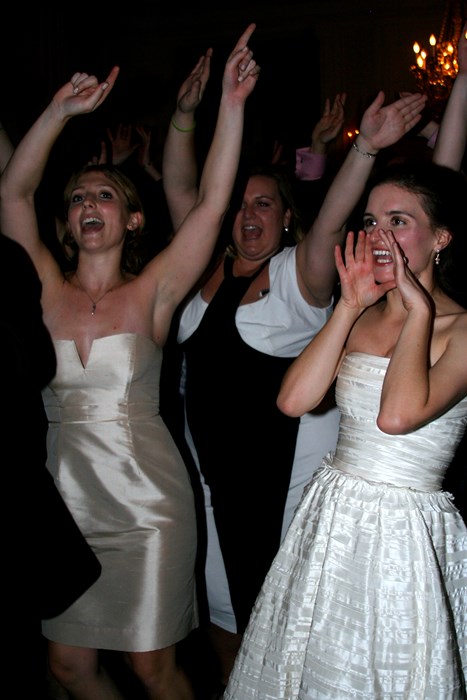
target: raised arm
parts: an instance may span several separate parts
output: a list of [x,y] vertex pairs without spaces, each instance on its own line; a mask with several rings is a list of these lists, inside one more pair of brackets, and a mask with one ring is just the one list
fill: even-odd
[[197,281],[209,262],[229,203],[235,180],[242,146],[245,102],[255,87],[260,70],[253,58],[248,43],[256,24],[250,24],[237,43],[227,61],[223,76],[222,93],[214,137],[205,162],[195,205],[189,212],[171,243],[158,255],[154,263],[162,273],[164,280],[164,297],[177,305]]
[[316,219],[307,235],[298,245],[297,258],[299,283],[303,296],[309,303],[319,306],[329,305],[337,276],[334,258],[335,245],[343,242],[345,233],[344,227],[348,218],[359,201],[373,167],[375,157],[379,150],[395,143],[419,121],[427,97],[417,94],[401,98],[389,105],[383,106],[385,97],[382,91],[364,113],[360,127],[359,134],[330,187]]
[[20,243],[29,253],[35,265],[42,282],[49,281],[51,274],[59,275],[58,265],[50,252],[40,238],[34,203],[35,193],[41,181],[50,152],[56,140],[71,117],[93,111],[103,102],[110,91],[118,75],[119,67],[114,67],[105,81],[100,84],[96,77],[83,73],[76,73],[54,96],[49,104],[17,146],[0,180],[0,227],[4,234]]
[[177,230],[188,212],[195,203],[198,195],[198,170],[195,149],[195,112],[201,101],[209,78],[212,49],[210,48],[200,59],[178,91],[176,108],[172,116],[164,144],[162,165],[164,190],[174,230]]
[[[453,322],[441,344],[433,347],[433,319],[436,311],[432,300],[410,269],[392,232],[381,231],[382,240],[391,253],[394,263],[395,281],[407,314],[393,351],[384,380],[377,423],[382,431],[392,434],[404,434],[424,425],[443,413],[467,394],[467,366],[465,360],[467,349],[467,319],[465,313],[452,313]],[[445,231],[440,231],[438,240],[442,244],[451,235]]]
[[344,124],[345,114],[344,110],[346,98],[346,93],[338,93],[333,100],[332,106],[329,98],[326,98],[323,112],[320,118],[313,128],[311,136],[311,143],[309,147],[300,148],[296,150],[296,161],[295,174],[298,180],[313,180],[320,179],[324,173],[327,153],[330,145],[341,132]]
[[450,167],[456,170],[460,169],[465,152],[467,140],[467,21],[463,28],[458,44],[458,73],[453,85],[442,119],[433,155],[433,161],[438,164]]
[[3,125],[4,124],[0,124],[0,174],[3,172],[14,151],[14,147]]

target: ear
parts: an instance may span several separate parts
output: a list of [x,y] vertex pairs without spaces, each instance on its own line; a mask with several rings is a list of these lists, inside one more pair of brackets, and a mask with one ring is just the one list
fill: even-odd
[[447,247],[450,243],[452,239],[452,233],[446,229],[438,229],[436,233],[436,250],[440,251]]
[[142,218],[142,216],[141,212],[133,212],[130,216],[127,226],[128,231],[129,230],[135,230],[141,226]]
[[292,218],[292,212],[290,208],[288,208],[284,214],[283,225],[284,228],[288,227]]

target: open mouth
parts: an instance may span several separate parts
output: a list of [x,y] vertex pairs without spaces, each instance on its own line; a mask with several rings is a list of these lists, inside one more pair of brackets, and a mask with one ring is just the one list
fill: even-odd
[[392,263],[393,259],[391,254],[388,250],[382,249],[373,249],[373,256],[377,265],[386,265]]

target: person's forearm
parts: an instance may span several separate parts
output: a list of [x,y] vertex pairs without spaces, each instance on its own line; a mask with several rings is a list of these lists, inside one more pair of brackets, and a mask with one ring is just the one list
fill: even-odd
[[3,174],[0,182],[2,197],[15,196],[23,197],[32,195],[38,188],[51,150],[56,140],[68,120],[61,115],[58,108],[52,101],[28,131],[18,145]]
[[373,167],[375,160],[376,150],[368,146],[359,136],[356,142],[358,148],[351,147],[344,162],[339,170],[330,187],[324,200],[315,223],[313,225],[314,230],[325,227],[327,231],[339,231],[345,224],[364,191],[365,186]]
[[443,116],[437,138],[433,156],[433,161],[438,164],[452,168],[456,170],[460,169],[465,152],[467,140],[467,74],[459,74],[454,82]]
[[162,167],[163,185],[174,229],[176,231],[183,220],[196,201],[198,192],[198,171],[195,148],[195,132],[193,126],[193,113],[188,113],[183,120],[183,113],[177,110],[170,121],[164,145]]
[[0,174],[3,172],[14,151],[14,147],[9,137],[2,124],[0,124]]
[[407,432],[418,425],[426,407],[429,397],[429,349],[430,345],[432,312],[428,307],[410,311],[400,334],[386,372],[382,390],[378,420],[379,427],[386,432],[398,434]]
[[223,94],[221,99],[216,126],[211,146],[206,159],[201,177],[199,192],[199,200],[208,197],[212,205],[225,212],[228,207],[236,176],[242,144],[244,120],[245,100]]
[[298,417],[318,406],[334,380],[342,360],[345,344],[349,334],[360,312],[346,307],[340,301],[327,323],[289,367],[284,377],[277,400],[277,406],[287,415]]

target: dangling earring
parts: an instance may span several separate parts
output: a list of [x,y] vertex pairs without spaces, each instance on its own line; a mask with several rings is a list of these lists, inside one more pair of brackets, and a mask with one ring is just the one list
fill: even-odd
[[288,233],[289,229],[288,226],[285,226],[284,229],[285,233]]
[[434,263],[435,265],[439,265],[440,263],[440,250],[435,250],[436,254],[435,256]]

